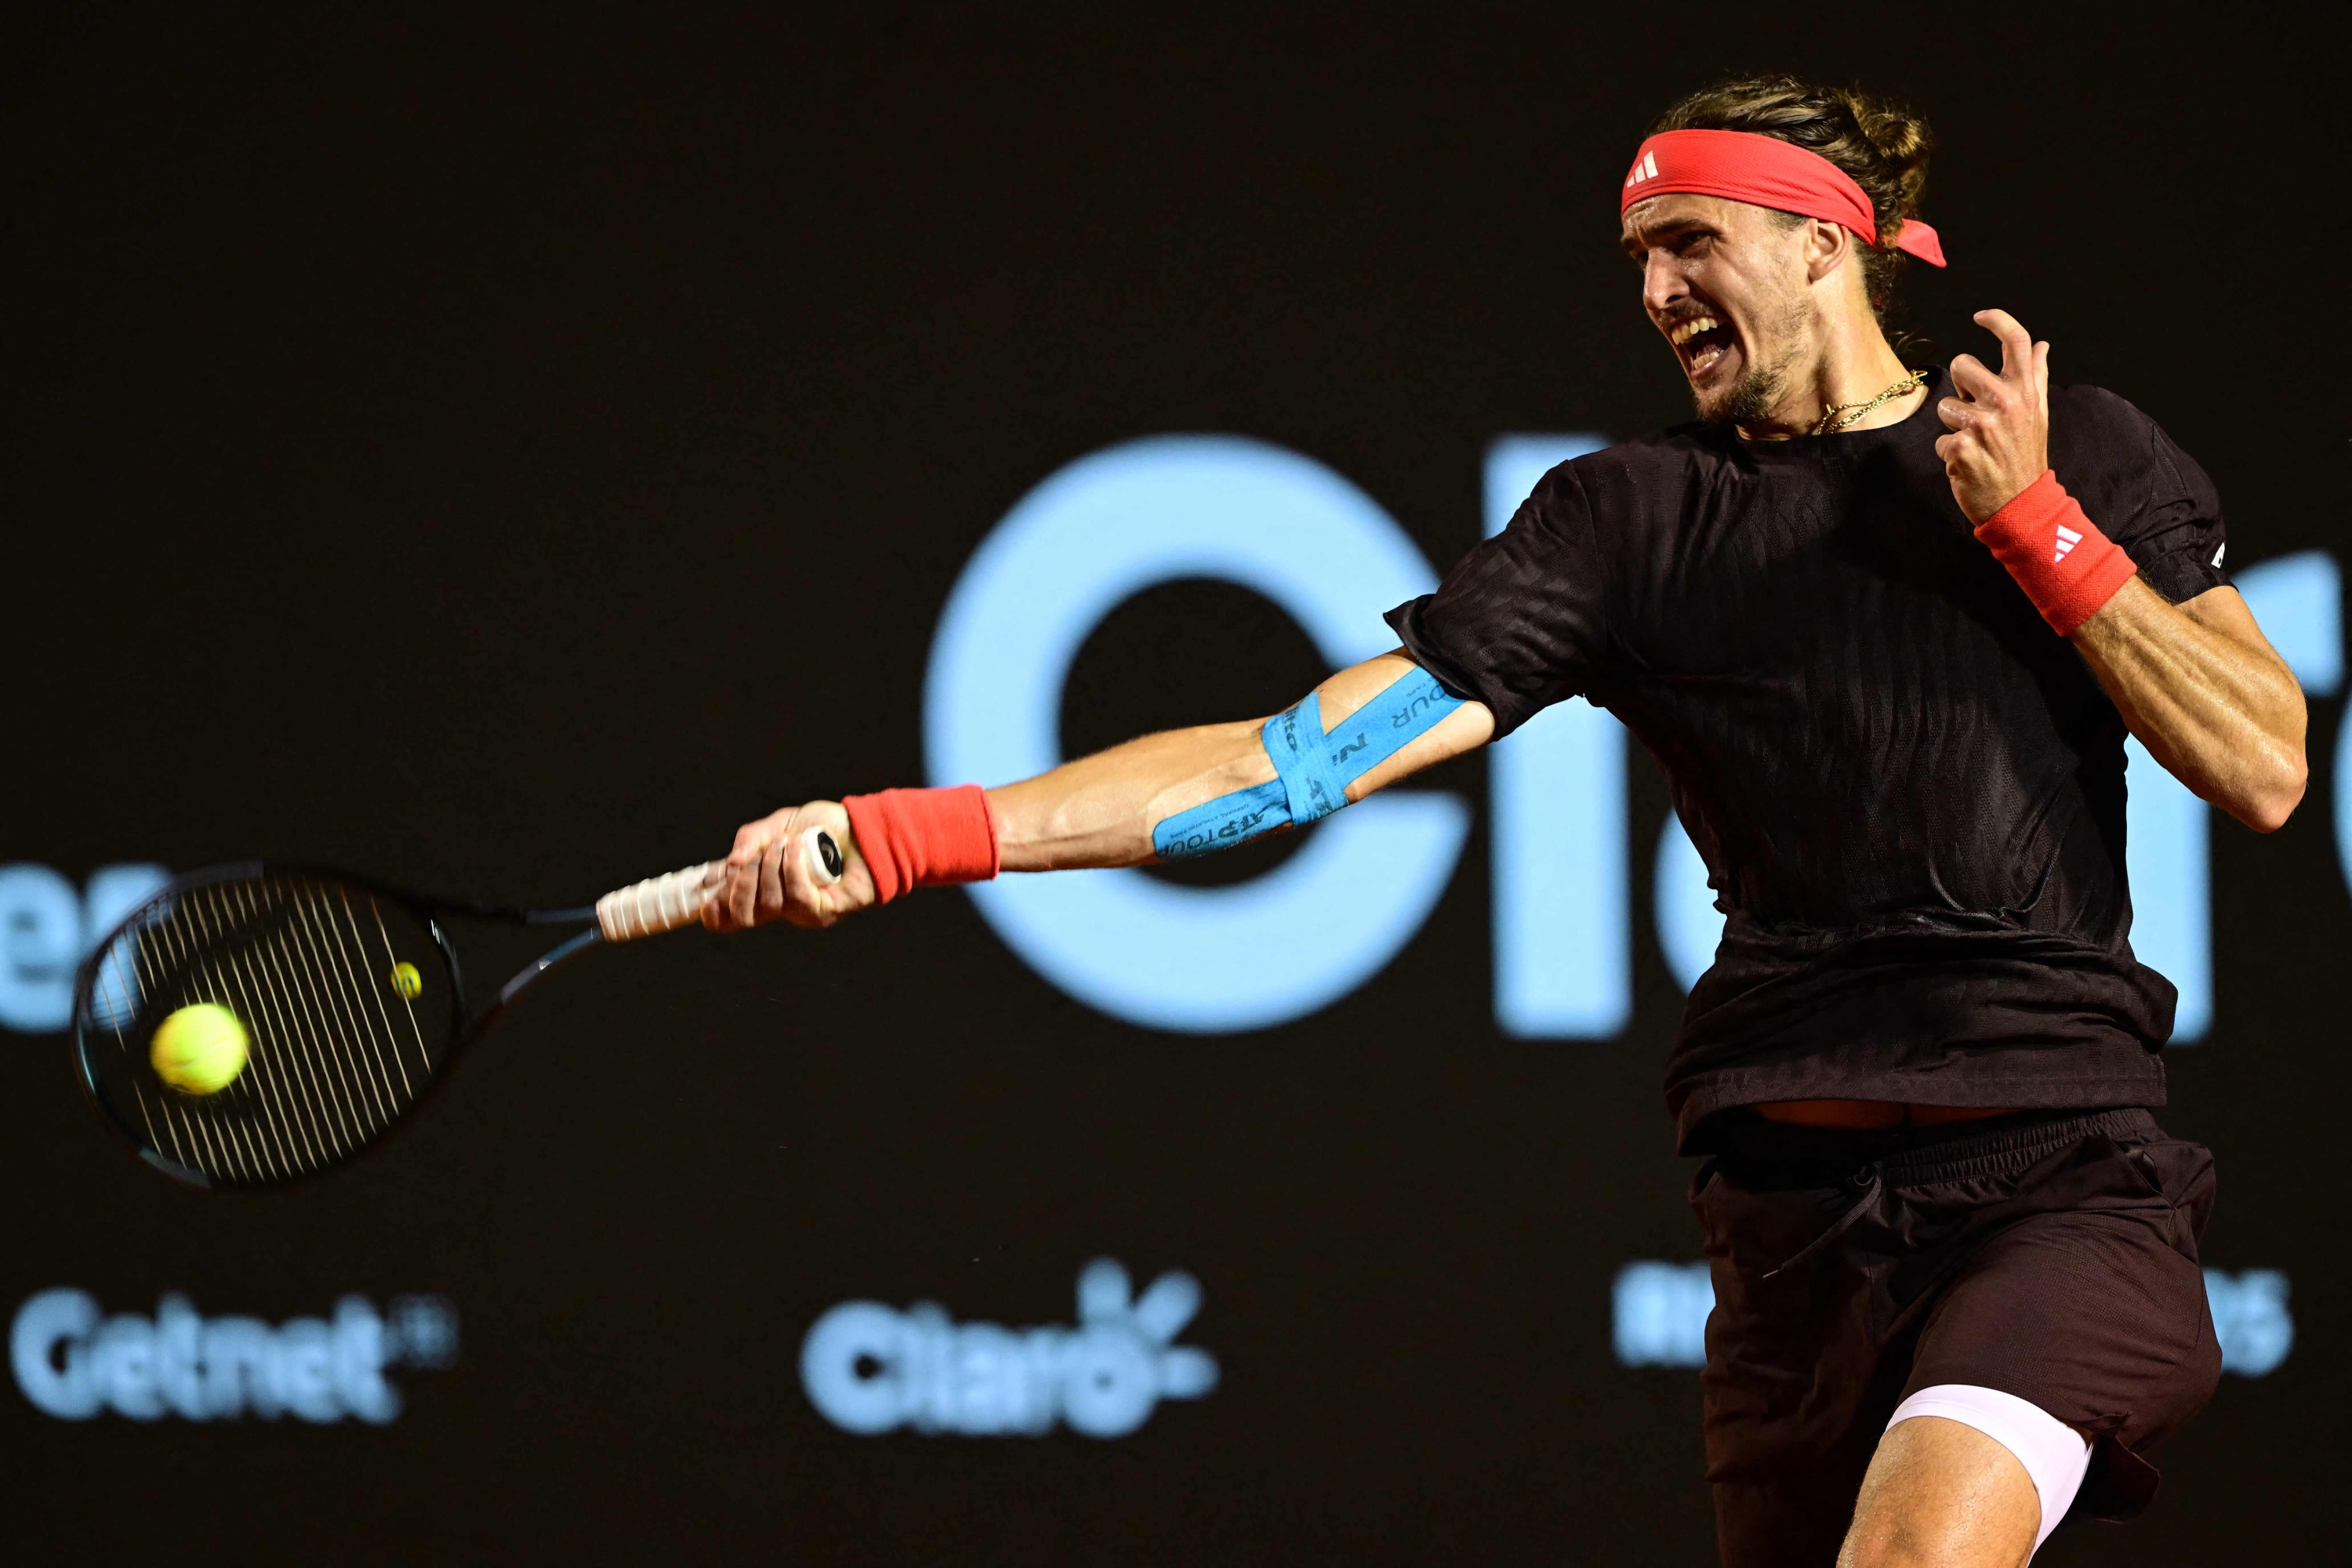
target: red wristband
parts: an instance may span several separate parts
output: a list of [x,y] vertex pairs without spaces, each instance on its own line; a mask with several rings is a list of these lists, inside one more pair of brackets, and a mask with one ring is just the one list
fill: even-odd
[[1975,529],[1975,533],[2013,577],[2047,622],[2060,636],[2070,636],[2102,607],[2137,572],[2129,557],[2090,521],[2049,469]]
[[878,902],[887,902],[909,888],[993,879],[1001,868],[996,817],[982,786],[971,784],[950,788],[887,790],[875,795],[845,796],[843,802],[859,848],[872,873]]

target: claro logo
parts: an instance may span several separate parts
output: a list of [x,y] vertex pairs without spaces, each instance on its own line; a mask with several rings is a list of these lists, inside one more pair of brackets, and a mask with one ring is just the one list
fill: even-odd
[[1163,1273],[1137,1299],[1122,1266],[1106,1258],[1088,1265],[1077,1280],[1078,1325],[1012,1329],[987,1322],[953,1323],[941,1308],[925,1302],[902,1310],[870,1301],[849,1301],[831,1309],[813,1326],[802,1348],[802,1375],[810,1402],[834,1425],[854,1434],[879,1434],[905,1426],[920,1432],[983,1436],[1045,1435],[1060,1420],[1085,1436],[1109,1438],[1135,1431],[1163,1398],[1198,1398],[1214,1387],[1219,1369],[1208,1352],[1171,1342],[1200,1310],[1201,1288],[1183,1272]]
[[203,1318],[183,1294],[165,1294],[152,1318],[132,1313],[103,1316],[96,1299],[79,1289],[59,1289],[40,1292],[25,1302],[15,1318],[10,1346],[16,1382],[30,1404],[55,1418],[82,1421],[108,1410],[140,1422],[174,1415],[195,1421],[287,1415],[320,1424],[352,1417],[375,1425],[393,1421],[402,1407],[401,1394],[383,1375],[390,1365],[447,1367],[457,1352],[456,1317],[448,1303],[436,1297],[398,1297],[384,1316],[362,1296],[344,1296],[331,1318],[295,1318],[275,1326],[250,1317]]

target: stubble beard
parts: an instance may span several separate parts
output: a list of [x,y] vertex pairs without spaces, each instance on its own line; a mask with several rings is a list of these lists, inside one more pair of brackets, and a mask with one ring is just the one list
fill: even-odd
[[1788,346],[1769,363],[1752,363],[1727,391],[1712,403],[1695,391],[1695,404],[1700,421],[1715,427],[1755,425],[1781,402],[1790,386],[1792,370],[1799,356],[1806,308],[1801,300],[1790,298],[1778,314],[1773,335]]
[[1755,366],[1745,371],[1727,394],[1717,401],[1711,408],[1701,399],[1697,412],[1704,422],[1718,427],[1754,424],[1780,401],[1788,383],[1784,364]]

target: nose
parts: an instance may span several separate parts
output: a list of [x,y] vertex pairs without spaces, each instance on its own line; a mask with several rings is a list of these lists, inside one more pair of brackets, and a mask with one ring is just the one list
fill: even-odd
[[1689,293],[1688,286],[1674,257],[1662,247],[1647,251],[1643,263],[1643,298],[1645,308],[1654,314],[1662,314]]

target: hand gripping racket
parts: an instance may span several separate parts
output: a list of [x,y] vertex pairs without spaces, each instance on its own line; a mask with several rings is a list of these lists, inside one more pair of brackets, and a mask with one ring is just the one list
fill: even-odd
[[[177,878],[139,907],[94,950],[77,975],[73,1042],[78,1074],[102,1117],[146,1162],[171,1176],[200,1187],[275,1187],[347,1162],[391,1132],[521,991],[556,965],[597,943],[630,941],[699,922],[705,865],[621,888],[583,909],[523,910],[429,899],[341,873],[246,862],[211,868]],[[198,1095],[168,1085],[150,1059],[154,1033],[165,1019],[202,1004],[234,1014],[247,1041],[243,1068],[222,1089]],[[450,920],[511,926],[587,925],[523,968],[487,1000],[470,996],[448,926]],[[812,871],[823,884],[837,879],[844,861],[833,836],[818,828],[803,836]]]

